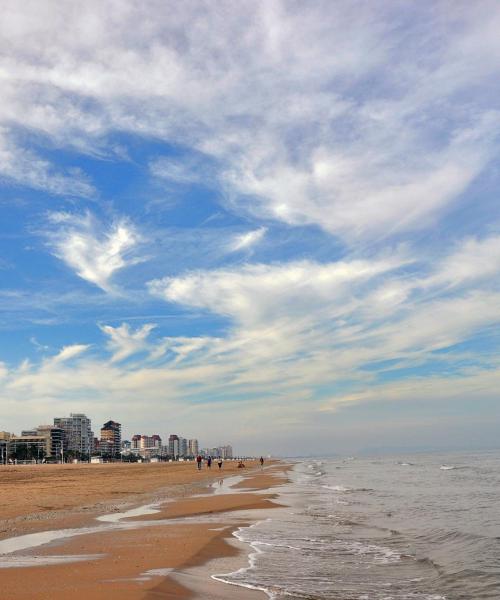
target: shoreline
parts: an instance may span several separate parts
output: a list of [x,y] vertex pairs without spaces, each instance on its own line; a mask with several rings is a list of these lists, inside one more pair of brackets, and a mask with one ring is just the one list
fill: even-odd
[[[286,482],[287,464],[274,461],[263,470],[250,463],[243,474],[234,464],[225,463],[223,472],[205,470],[201,475],[192,463],[183,464],[181,469],[174,464],[160,464],[139,482],[132,482],[141,492],[130,495],[130,482],[126,468],[113,470],[114,482],[122,481],[125,494],[121,496],[103,491],[92,504],[79,502],[80,492],[71,497],[70,486],[77,487],[89,477],[102,477],[90,466],[77,472],[61,501],[59,510],[48,504],[41,504],[50,514],[30,512],[27,502],[8,513],[11,517],[1,520],[0,547],[19,536],[58,530],[72,530],[68,536],[16,554],[26,557],[28,566],[10,566],[1,569],[2,588],[10,600],[33,599],[33,589],[37,590],[37,599],[58,600],[71,595],[73,600],[91,596],[96,599],[211,598],[264,598],[266,593],[226,584],[212,579],[212,574],[237,570],[247,564],[249,551],[231,535],[235,531],[260,519],[258,513],[280,507],[276,502],[277,494],[267,491]],[[234,485],[213,486],[222,476],[231,478]],[[150,508],[142,514],[137,514],[137,506]],[[37,476],[31,472],[32,484],[37,487]],[[20,488],[19,483],[10,486],[10,493]],[[97,465],[100,471],[114,465]],[[25,590],[25,581],[30,581],[30,590]],[[46,501],[46,490],[39,500]],[[0,470],[0,479],[6,473]],[[164,485],[167,478],[171,485]]]

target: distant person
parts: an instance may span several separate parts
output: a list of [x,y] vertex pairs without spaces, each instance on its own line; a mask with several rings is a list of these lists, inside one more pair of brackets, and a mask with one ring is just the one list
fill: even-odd
[[240,460],[237,466],[237,468],[245,468],[245,466],[243,462],[243,461]]
[[221,470],[223,462],[224,461],[220,458],[219,457],[218,464],[217,462],[219,469],[220,470]]
[[207,459],[207,466],[210,470],[211,469],[212,459],[212,458],[210,455]]
[[202,464],[202,459],[201,455],[199,455],[196,457],[197,465],[198,470],[201,470]]
[[260,460],[260,462],[259,460],[261,467],[262,468],[263,468],[264,460],[264,459],[261,455]]

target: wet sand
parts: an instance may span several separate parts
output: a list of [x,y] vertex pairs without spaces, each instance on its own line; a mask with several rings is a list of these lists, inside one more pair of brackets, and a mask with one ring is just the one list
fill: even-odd
[[[216,558],[228,560],[236,569],[246,564],[247,558],[232,540],[231,534],[236,527],[250,524],[249,512],[276,507],[276,495],[264,491],[286,481],[286,466],[278,463],[263,470],[248,463],[242,480],[229,490],[217,485],[218,479],[242,474],[233,463],[225,463],[223,473],[205,470],[199,474],[192,463],[133,465],[86,465],[17,467],[0,470],[0,481],[6,482],[7,518],[0,521],[0,539],[41,531],[85,526],[94,528],[103,525],[103,530],[78,535],[17,553],[43,562],[46,558],[80,556],[83,560],[58,564],[1,568],[2,596],[11,600],[57,600],[70,597],[74,600],[86,598],[117,600],[167,598],[264,598],[265,594],[215,582],[199,566]],[[126,518],[120,511],[154,502],[154,513]],[[237,511],[245,511],[238,522],[228,515],[238,515]],[[103,521],[96,521],[96,516],[109,514]],[[119,523],[117,529],[112,522],[115,513]],[[214,480],[215,486],[206,488]]]

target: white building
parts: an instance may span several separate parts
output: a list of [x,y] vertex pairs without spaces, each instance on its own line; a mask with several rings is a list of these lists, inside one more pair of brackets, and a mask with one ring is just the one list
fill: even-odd
[[73,452],[80,456],[85,455],[89,456],[93,448],[93,433],[91,427],[91,420],[85,414],[75,413],[71,413],[69,417],[54,418],[54,426],[63,430],[64,434],[64,450]]
[[196,439],[190,439],[188,442],[188,455],[196,457],[199,453],[199,447],[198,440]]

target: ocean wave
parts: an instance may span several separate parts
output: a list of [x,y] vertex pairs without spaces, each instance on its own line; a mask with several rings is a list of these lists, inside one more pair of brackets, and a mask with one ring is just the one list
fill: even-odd
[[266,546],[276,548],[284,548],[296,550],[301,550],[301,548],[287,544],[275,543],[268,542],[256,540],[254,540],[253,542],[252,540],[252,545],[262,546]]
[[395,563],[400,561],[402,557],[402,554],[392,549],[374,544],[353,541],[355,542],[341,542],[338,549],[347,554],[352,554],[360,556],[371,557],[375,562],[384,564]]
[[325,489],[328,489],[332,491],[343,493],[367,492],[374,492],[373,488],[350,488],[346,486],[342,485],[336,485],[332,486],[326,485],[321,486]]
[[334,491],[343,493],[351,491],[351,490],[352,489],[342,485],[338,485],[332,486],[325,485],[321,486],[325,489],[328,489]]

